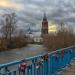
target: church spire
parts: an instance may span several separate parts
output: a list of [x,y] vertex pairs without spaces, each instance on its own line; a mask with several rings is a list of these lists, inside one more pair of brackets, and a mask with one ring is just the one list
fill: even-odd
[[44,12],[44,15],[43,20],[46,21],[47,21],[46,12]]

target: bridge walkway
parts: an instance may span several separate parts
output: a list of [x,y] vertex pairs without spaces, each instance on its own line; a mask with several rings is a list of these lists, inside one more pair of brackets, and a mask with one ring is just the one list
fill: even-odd
[[67,70],[62,71],[62,75],[75,75],[75,61],[73,62],[71,62],[71,66],[66,69]]

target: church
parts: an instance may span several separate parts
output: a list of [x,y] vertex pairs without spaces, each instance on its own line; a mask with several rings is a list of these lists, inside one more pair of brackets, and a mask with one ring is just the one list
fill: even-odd
[[48,22],[47,17],[45,12],[44,14],[42,24],[41,32],[41,36],[39,35],[40,36],[37,35],[29,34],[30,38],[31,36],[35,42],[42,42],[43,41],[43,37],[47,35],[48,35]]

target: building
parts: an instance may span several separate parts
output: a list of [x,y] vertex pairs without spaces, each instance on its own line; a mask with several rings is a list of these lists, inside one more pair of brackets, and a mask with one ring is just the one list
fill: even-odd
[[48,34],[48,23],[46,15],[46,13],[44,13],[44,15],[42,23],[41,35],[42,37]]

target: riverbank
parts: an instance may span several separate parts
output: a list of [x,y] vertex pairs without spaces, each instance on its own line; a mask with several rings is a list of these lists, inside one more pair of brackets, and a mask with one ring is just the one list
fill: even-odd
[[26,47],[29,43],[31,39],[29,37],[23,36],[25,37],[18,36],[16,37],[12,37],[10,41],[10,39],[1,38],[0,41],[0,51],[4,51],[8,50],[9,52],[9,50],[19,48]]

